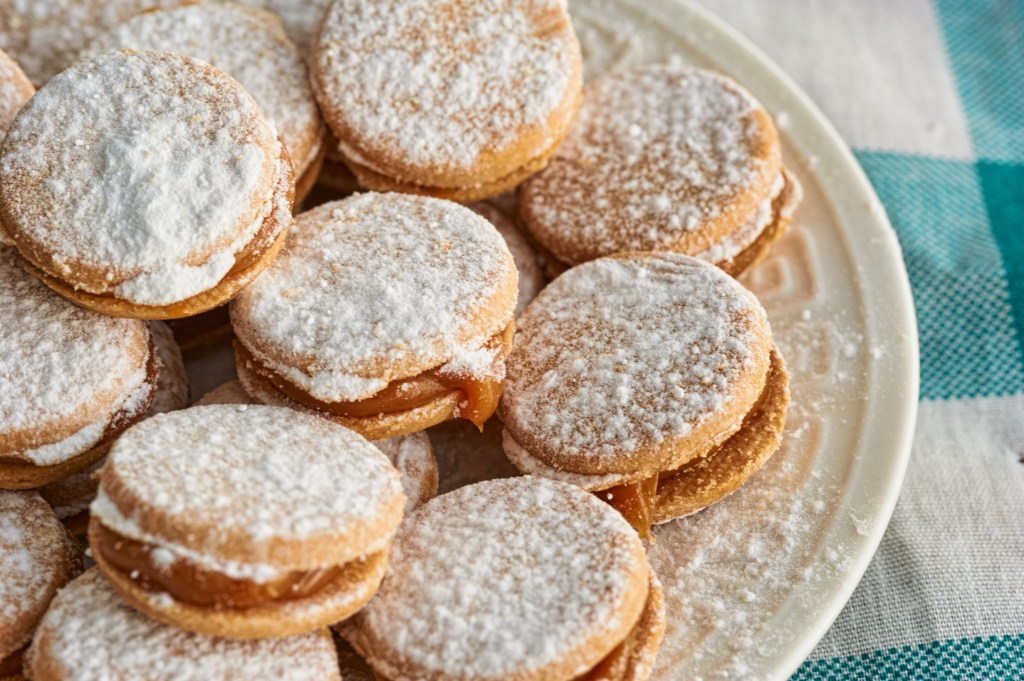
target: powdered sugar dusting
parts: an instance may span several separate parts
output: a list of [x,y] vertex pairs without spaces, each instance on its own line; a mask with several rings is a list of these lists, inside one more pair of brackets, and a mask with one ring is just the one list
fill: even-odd
[[70,681],[98,681],[102,679],[147,679],[151,681],[209,681],[213,679],[277,679],[281,681],[340,681],[336,656],[331,638],[319,632],[297,636],[251,640],[226,639],[195,634],[152,621],[123,602],[95,569],[78,578],[59,594],[43,621],[29,657],[30,671],[44,658],[61,672],[60,678]]
[[775,177],[764,179],[762,175],[779,169],[764,162],[755,151],[762,133],[753,116],[761,107],[747,92],[726,77],[675,63],[639,67],[605,76],[589,84],[578,119],[549,166],[523,186],[522,198],[532,232],[547,249],[564,262],[576,262],[616,252],[665,249],[709,219],[717,217],[724,202],[757,183],[771,184]]
[[[490,336],[504,328],[512,314],[496,314],[502,326],[476,331],[469,324],[484,303],[497,292],[514,265],[502,238],[485,219],[452,202],[408,195],[367,193],[321,206],[298,216],[289,240],[276,262],[232,303],[232,321],[239,339],[258,360],[324,401],[357,400],[373,395],[393,380],[434,368],[452,359],[461,350],[473,350],[486,340],[474,336],[481,331]],[[394,375],[398,365],[405,374]]]
[[[146,381],[146,354],[136,355],[138,348],[146,342],[147,332],[144,323],[136,320],[115,319],[82,309],[64,300],[22,269],[17,255],[12,249],[0,246],[0,360],[0,442],[21,432],[35,448],[56,444],[46,439],[46,433],[65,424],[76,428],[82,449],[72,448],[71,455],[83,451],[99,438],[110,419]],[[56,463],[58,456],[37,456],[37,463]],[[108,409],[97,408],[97,395],[110,402]],[[90,414],[94,417],[80,423],[82,414]]]
[[490,203],[478,202],[469,206],[489,220],[504,238],[512,255],[518,272],[519,292],[515,314],[517,318],[523,313],[528,305],[546,284],[537,254],[526,238],[502,209]]
[[67,577],[67,541],[62,527],[48,505],[35,492],[19,492],[0,490],[0,607],[0,661],[17,650],[27,642],[46,605]]
[[[260,563],[269,557],[277,540],[334,538],[376,521],[402,493],[398,473],[375,447],[353,432],[317,418],[282,408],[244,405],[212,405],[159,415],[134,426],[116,442],[109,455],[99,495],[90,510],[106,525],[127,536],[147,540],[146,519],[156,514],[179,529],[181,536],[195,537],[195,544],[174,546],[165,540],[157,541],[164,547],[212,565],[219,561],[212,555],[232,544],[240,562]],[[110,471],[117,477],[119,500],[126,494],[150,507],[146,517],[113,503],[105,491]]]
[[405,678],[502,679],[529,673],[559,661],[590,637],[617,630],[622,603],[633,579],[647,571],[638,537],[618,513],[592,496],[570,486],[539,478],[522,477],[470,485],[433,500],[408,518],[394,541],[391,562],[379,593],[344,632],[358,648],[373,647],[372,661],[385,676],[390,669],[403,668]]
[[165,54],[118,52],[78,64],[51,80],[26,106],[8,132],[0,159],[0,189],[17,224],[7,228],[52,254],[52,262],[36,263],[66,277],[78,263],[103,271],[109,288],[125,299],[148,305],[163,305],[187,298],[214,286],[234,264],[234,254],[254,236],[271,201],[279,151],[275,133],[249,95],[232,79],[189,58]]
[[4,53],[0,50],[0,140],[1,140],[14,117],[28,99],[32,96],[34,89],[18,65]]
[[521,317],[501,407],[503,420],[517,442],[536,454],[540,449],[578,458],[606,472],[629,470],[620,460],[614,467],[611,462],[672,437],[684,436],[726,405],[736,381],[751,369],[758,351],[757,339],[768,332],[764,310],[751,293],[711,264],[677,254],[652,255],[601,259],[573,268],[551,283]]
[[155,8],[180,6],[191,0],[0,0],[0,47],[17,60],[33,82],[40,85],[74,62],[80,51],[90,40],[135,14]]
[[500,154],[521,138],[524,129],[542,128],[563,104],[572,84],[572,64],[578,49],[562,0],[506,0],[484,3],[461,0],[401,0],[384,4],[367,0],[340,0],[329,7],[313,56],[314,76],[325,110],[336,110],[345,134],[336,129],[340,139],[349,142],[343,152],[372,167],[365,157],[380,157],[396,164],[467,170],[476,164],[484,154]]
[[87,58],[122,48],[178,53],[209,63],[236,79],[253,97],[270,120],[274,122],[299,176],[307,168],[319,151],[321,123],[303,59],[297,48],[288,41],[279,22],[269,14],[244,9],[231,5],[204,4],[169,10],[144,13],[124,22],[92,42],[81,57]]

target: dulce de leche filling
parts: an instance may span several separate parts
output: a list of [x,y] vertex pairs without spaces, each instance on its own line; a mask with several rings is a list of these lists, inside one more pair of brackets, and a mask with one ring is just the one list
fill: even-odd
[[204,568],[186,559],[176,558],[172,561],[156,563],[151,555],[156,546],[128,538],[99,523],[97,529],[98,547],[105,561],[132,580],[134,584],[149,592],[169,594],[174,600],[192,605],[220,609],[238,609],[289,601],[315,596],[349,569],[357,567],[362,560],[346,564],[311,570],[286,572],[266,582],[258,582],[230,577],[222,573]]
[[[411,377],[393,381],[371,397],[356,401],[325,402],[312,397],[309,393],[258,361],[252,353],[238,340],[234,344],[237,355],[246,362],[253,372],[264,378],[291,400],[310,408],[346,417],[362,418],[402,412],[421,407],[456,390],[461,391],[465,398],[459,405],[459,416],[469,420],[482,430],[485,423],[496,411],[504,385],[504,371],[499,365],[480,375],[453,370],[444,365]],[[510,351],[514,329],[513,321],[506,328],[486,341],[482,349],[495,350],[494,364],[503,364]]]
[[19,678],[22,672],[23,664],[23,656],[29,645],[27,645],[4,658],[0,659],[0,678],[11,676]]

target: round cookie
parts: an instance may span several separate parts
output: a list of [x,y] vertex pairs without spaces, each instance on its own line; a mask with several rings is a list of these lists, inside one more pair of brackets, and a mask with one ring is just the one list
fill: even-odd
[[7,130],[17,113],[32,96],[36,90],[16,62],[10,58],[7,54],[0,50],[0,140],[2,140]]
[[[439,478],[438,464],[434,454],[431,440],[424,431],[382,440],[372,441],[384,454],[401,475],[402,486],[407,498],[405,512],[409,513],[436,496],[438,492]],[[237,379],[220,385],[202,397],[196,404],[200,406],[214,404],[259,404],[245,390]]]
[[770,116],[744,88],[721,75],[671,62],[609,74],[587,86],[586,95],[577,123],[546,169],[519,188],[519,212],[526,227],[552,260],[556,270],[607,255],[633,251],[674,251],[708,260],[736,276],[757,261],[783,232],[802,194],[797,180],[783,168],[778,135]]
[[516,267],[502,237],[484,218],[455,203],[412,195],[366,193],[299,214],[280,259],[238,297],[230,306],[239,377],[247,392],[262,403],[295,407],[321,415],[375,440],[411,433],[453,417],[466,418],[481,426],[495,411],[504,379],[504,362],[510,347],[517,290]]
[[377,448],[354,433],[324,420],[286,409],[248,405],[210,405],[159,415],[130,428],[114,445],[100,475],[100,490],[90,509],[89,541],[93,557],[116,591],[136,609],[161,622],[198,633],[241,638],[276,637],[311,631],[350,616],[373,596],[383,576],[391,538],[402,517],[405,501],[398,473]]
[[515,314],[517,318],[523,313],[528,305],[546,284],[540,261],[529,242],[503,210],[489,202],[478,202],[468,206],[489,220],[504,238],[513,257],[518,273],[518,296]]
[[231,679],[278,679],[282,681],[341,681],[337,657],[331,637],[325,630],[287,637],[257,640],[235,640],[195,634],[153,621],[129,607],[107,583],[97,569],[92,569],[71,582],[56,598],[39,627],[27,657],[27,671],[32,678],[41,681],[97,681],[101,679],[145,679],[149,681],[227,681]]
[[338,0],[329,6],[311,54],[312,82],[326,120],[337,139],[345,161],[362,185],[372,189],[426,194],[465,202],[505,192],[543,167],[568,130],[580,103],[582,75],[580,49],[563,0],[501,0],[481,4],[454,0],[400,0],[383,5],[367,0]]
[[173,54],[121,51],[76,64],[48,82],[17,115],[0,149],[0,217],[8,236],[45,284],[79,305],[114,316],[160,319],[192,315],[225,302],[269,264],[284,241],[294,190],[291,165],[275,131],[250,95],[234,80],[207,64]]
[[289,157],[293,162],[296,179],[296,202],[300,202],[312,187],[323,160],[323,141],[325,129],[312,92],[303,56],[286,35],[279,19],[269,12],[228,4],[203,4],[141,14],[126,21],[92,41],[80,57],[84,59],[124,48],[181,54],[213,65],[239,82],[253,97],[269,120],[274,123]]
[[[398,532],[384,583],[374,600],[355,617],[338,626],[343,636],[362,654],[382,679],[515,680],[572,680],[599,666],[635,633],[649,602],[658,610],[660,590],[652,577],[643,546],[628,524],[611,508],[573,486],[530,476],[478,483],[436,498],[411,516]],[[650,651],[656,651],[662,637],[656,627],[647,627]]]
[[71,305],[24,271],[14,250],[0,245],[0,373],[0,488],[32,488],[52,482],[91,465],[103,456],[111,440],[143,416],[154,398],[160,364],[146,325],[141,321],[109,318]]
[[78,54],[92,39],[121,22],[141,12],[187,4],[195,0],[0,0],[0,48],[18,61],[34,84],[41,85],[76,61]]
[[22,657],[36,627],[57,591],[71,578],[81,570],[81,550],[59,522],[48,505],[36,493],[0,490],[0,614],[0,681],[21,680]]
[[674,253],[634,253],[595,260],[573,268],[550,284],[523,315],[508,369],[508,383],[501,407],[505,453],[521,471],[576,484],[619,508],[645,538],[652,525],[689,513],[726,496],[756,471],[779,446],[789,398],[786,367],[775,347],[765,312],[753,294],[717,267],[697,259]]
[[[94,475],[102,465],[105,459],[101,459],[89,467],[38,488],[38,492],[50,505],[57,516],[76,537],[85,540],[89,518],[88,507],[96,495],[98,482]],[[188,380],[181,353],[168,326],[162,322],[149,322],[148,326],[161,364],[154,397],[145,417],[185,408],[188,404]]]

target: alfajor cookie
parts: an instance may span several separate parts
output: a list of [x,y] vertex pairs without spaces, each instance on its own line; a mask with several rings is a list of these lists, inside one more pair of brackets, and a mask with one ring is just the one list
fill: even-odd
[[338,626],[343,636],[365,657],[381,680],[445,679],[450,681],[606,679],[610,681],[641,681],[648,676],[665,627],[661,589],[648,564],[642,543],[620,514],[577,487],[529,476],[478,483],[436,498],[411,516],[399,531],[385,579],[375,599],[355,617]]
[[[400,473],[402,486],[407,498],[405,512],[409,513],[437,495],[439,482],[439,470],[431,440],[424,431],[382,440],[371,441],[389,460]],[[220,385],[202,397],[196,404],[200,406],[212,404],[259,404],[244,389],[238,379]]]
[[513,218],[495,204],[488,202],[475,202],[468,207],[489,220],[503,237],[511,253],[518,272],[518,296],[515,314],[517,318],[523,313],[528,305],[546,284],[541,264],[536,252],[527,239],[513,223]]
[[7,130],[17,113],[34,94],[35,89],[17,63],[0,49],[0,141],[4,136]]
[[130,428],[114,445],[100,473],[99,493],[90,508],[89,542],[94,559],[115,590],[135,608],[158,621],[198,633],[243,638],[275,637],[311,631],[351,615],[373,596],[384,573],[391,539],[406,506],[398,473],[378,449],[354,433],[329,422],[288,409],[248,405],[210,405],[159,415]]
[[86,681],[142,679],[149,681],[227,681],[233,679],[275,679],[281,681],[342,681],[332,638],[326,630],[279,638],[246,640],[220,638],[188,632],[153,621],[131,608],[109,585],[97,569],[92,569],[73,581],[57,595],[38,628],[26,658],[25,672],[33,681]]
[[20,681],[23,655],[39,622],[57,591],[81,569],[81,549],[67,533],[42,498],[34,492],[0,491],[0,601],[0,681]]
[[0,0],[0,48],[18,61],[33,83],[39,86],[73,63],[82,49],[95,37],[132,16],[145,11],[189,4],[192,0]]
[[230,305],[239,377],[247,392],[261,402],[294,407],[323,416],[376,440],[414,432],[453,417],[467,418],[480,426],[494,413],[503,386],[505,358],[510,350],[518,278],[511,254],[500,234],[483,218],[457,203],[405,194],[366,194],[323,205],[299,215],[280,259]]
[[192,315],[226,302],[270,263],[282,244],[290,221],[293,186],[291,165],[275,131],[251,96],[234,80],[206,63],[167,53],[121,51],[76,64],[48,82],[17,115],[0,149],[0,219],[8,236],[37,276],[60,294],[82,306],[115,316],[157,319]]
[[696,511],[725,497],[746,481],[779,447],[789,399],[787,368],[775,346],[764,309],[753,294],[717,267],[697,259],[673,253],[634,253],[600,259],[572,268],[549,285],[521,317],[501,408],[505,453],[521,471],[576,484],[617,507],[646,538],[652,526]]
[[0,246],[0,361],[0,488],[29,488],[42,486],[90,466],[104,455],[111,440],[144,416],[155,395],[160,363],[147,326],[141,321],[111,318],[71,305],[24,271],[16,253],[10,247]]
[[372,189],[418,193],[464,201],[475,200],[506,191],[543,167],[566,134],[580,103],[582,75],[580,49],[563,0],[499,0],[482,4],[457,0],[399,0],[385,4],[364,0],[338,0],[329,6],[311,52],[311,66],[314,88],[326,120],[337,139],[340,152],[362,186]]
[[313,96],[304,59],[298,49],[287,37],[279,19],[269,12],[230,4],[207,4],[139,14],[92,41],[80,57],[84,59],[124,48],[181,54],[211,64],[238,81],[253,97],[269,120],[274,123],[293,165],[296,179],[296,202],[301,202],[313,186],[323,160],[323,141],[325,128]]
[[[98,485],[95,475],[105,459],[101,459],[89,467],[38,488],[38,492],[50,505],[57,516],[76,537],[83,539],[86,535],[89,517],[88,508],[95,496]],[[188,404],[188,380],[181,353],[168,326],[162,322],[149,322],[148,326],[160,361],[160,367],[153,400],[145,417],[185,408]]]
[[715,263],[735,276],[755,263],[784,231],[802,194],[798,181],[783,166],[778,135],[770,115],[744,88],[722,75],[671,62],[609,74],[587,86],[586,95],[577,123],[546,169],[519,188],[519,212],[526,227],[551,258],[554,271],[613,253],[636,251],[675,251]]

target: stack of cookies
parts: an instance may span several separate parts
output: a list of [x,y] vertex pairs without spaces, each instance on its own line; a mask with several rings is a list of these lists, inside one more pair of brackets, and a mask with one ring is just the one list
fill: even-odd
[[[758,262],[784,231],[800,198],[800,184],[784,165],[770,114],[744,89],[725,77],[676,62],[632,68],[583,84],[581,53],[564,0],[368,0],[229,2],[41,0],[29,4],[0,2],[0,170],[0,679],[292,679],[642,681],[650,676],[667,623],[661,586],[646,557],[656,528],[720,501],[753,477],[780,446],[789,402],[787,369],[760,301],[735,278]],[[190,395],[188,376],[210,386],[210,373],[228,380],[203,396]],[[228,366],[212,366],[213,348],[234,358]]]

